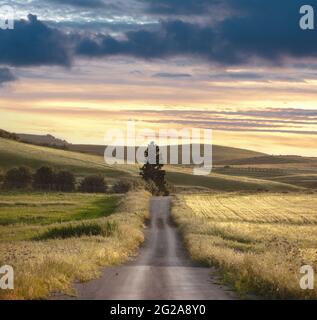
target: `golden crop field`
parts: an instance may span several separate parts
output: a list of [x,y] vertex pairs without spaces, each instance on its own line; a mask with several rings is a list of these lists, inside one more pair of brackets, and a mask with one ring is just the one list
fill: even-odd
[[241,193],[183,195],[178,196],[173,208],[173,217],[180,226],[187,246],[192,257],[209,265],[216,265],[222,272],[224,280],[233,284],[240,294],[244,295],[251,292],[270,298],[317,298],[317,290],[301,290],[299,283],[301,278],[300,267],[307,264],[313,266],[317,271],[317,194],[293,193],[284,194],[262,193],[245,194]]

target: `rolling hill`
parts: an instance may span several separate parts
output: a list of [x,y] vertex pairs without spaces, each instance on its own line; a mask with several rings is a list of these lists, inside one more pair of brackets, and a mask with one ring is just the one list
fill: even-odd
[[136,170],[130,166],[110,166],[105,163],[103,158],[98,156],[85,154],[39,146],[23,143],[7,139],[0,138],[0,168],[4,170],[17,166],[21,166],[23,165],[35,169],[41,166],[46,165],[59,169],[67,169],[72,171],[77,175],[83,175],[95,173],[102,173],[113,178],[131,176]]
[[284,164],[308,163],[315,163],[317,162],[317,158],[311,157],[304,157],[293,155],[283,155],[277,156],[259,155],[261,156],[252,157],[248,157],[237,159],[232,158],[224,161],[223,164],[230,165],[256,165],[269,164],[273,165]]
[[[88,174],[103,174],[110,179],[116,179],[137,177],[139,165],[107,165],[104,161],[103,157],[97,155],[78,152],[33,145],[7,139],[0,138],[0,168],[4,171],[10,168],[23,165],[35,169],[41,166],[46,165],[59,169],[66,169],[72,171],[78,176],[84,176]],[[169,181],[177,186],[200,187],[218,191],[291,191],[305,190],[300,186],[296,186],[295,183],[287,183],[260,179],[249,177],[224,175],[226,174],[213,173],[208,176],[193,176],[191,167],[167,166],[167,177]],[[223,153],[218,153],[217,159],[228,159],[233,148],[220,147],[218,150],[223,151]],[[233,156],[237,156],[255,154],[251,151],[243,150],[238,155],[233,152]]]
[[[249,150],[230,147],[221,146],[217,145],[213,145],[213,160],[214,164],[221,164],[227,162],[244,159],[254,158],[258,157],[267,156],[266,154],[254,151]],[[105,148],[105,146],[99,145],[87,145],[73,144],[69,144],[68,149],[73,151],[92,154],[99,155],[103,156]],[[178,152],[179,164],[182,157],[182,148],[181,144],[178,148]],[[170,146],[167,149],[168,158],[170,154]],[[127,149],[132,147],[125,147],[125,154],[127,154]],[[190,150],[192,150],[192,146],[190,146]],[[163,146],[161,149],[165,148]],[[145,148],[141,147],[145,150]],[[202,151],[202,145],[201,148]]]
[[45,135],[24,134],[17,133],[19,134],[16,134],[19,138],[21,142],[32,143],[30,144],[40,145],[53,146],[62,147],[66,147],[68,146],[68,142],[64,140],[60,139],[57,138],[49,134]]
[[297,191],[303,190],[305,188],[286,183],[255,178],[238,176],[240,177],[213,173],[207,176],[200,176],[191,174],[191,168],[179,168],[167,167],[167,180],[171,183],[177,186],[190,186],[201,187],[213,190],[230,192],[231,191],[269,191],[274,192]]

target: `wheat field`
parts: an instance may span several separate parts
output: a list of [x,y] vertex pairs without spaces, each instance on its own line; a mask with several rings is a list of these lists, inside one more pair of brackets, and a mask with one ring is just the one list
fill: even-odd
[[299,193],[280,194],[272,193],[255,193],[251,194],[237,193],[229,193],[225,194],[205,194],[179,195],[173,205],[173,216],[176,222],[180,226],[191,257],[208,265],[217,266],[221,272],[224,281],[231,283],[242,297],[252,293],[268,298],[300,298],[304,299],[317,298],[317,290],[301,290],[299,283],[301,276],[300,267],[307,264],[312,265],[317,271],[317,194]]

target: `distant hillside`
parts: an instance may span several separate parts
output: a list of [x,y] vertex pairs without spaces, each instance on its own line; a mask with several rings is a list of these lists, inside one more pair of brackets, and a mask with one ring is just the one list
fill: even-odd
[[13,133],[0,129],[0,138],[2,138],[14,140],[18,141],[19,139],[20,138],[16,135],[18,134]]
[[[41,166],[46,165],[59,169],[66,169],[74,172],[77,176],[81,177],[91,173],[105,175],[107,180],[115,180],[125,178],[138,177],[139,166],[131,165],[108,165],[104,162],[104,158],[97,155],[85,154],[77,152],[55,149],[47,147],[31,145],[7,139],[0,138],[0,170],[4,171],[10,168],[23,165],[35,169]],[[212,174],[209,176],[193,176],[191,167],[183,168],[177,166],[166,167],[167,171],[167,177],[170,182],[178,186],[197,187],[204,187],[212,190],[225,191],[252,191],[260,190],[281,191],[297,191],[302,189],[289,184],[250,178],[225,176],[220,174]]]
[[286,156],[270,156],[264,155],[266,156],[252,157],[248,158],[232,159],[224,161],[224,164],[233,165],[251,165],[272,164],[282,164],[301,163],[312,163],[317,161],[317,158],[310,157],[292,156],[294,155]]
[[60,139],[57,138],[49,134],[45,135],[25,134],[17,134],[18,138],[19,136],[20,141],[37,145],[50,146],[62,147],[66,147],[69,145],[67,141]]
[[[213,160],[214,164],[221,164],[227,161],[237,160],[247,158],[266,156],[266,154],[249,150],[222,146],[214,145],[213,148]],[[93,154],[103,156],[106,146],[98,145],[90,145],[70,144],[68,146],[69,150],[80,152]],[[178,146],[179,165],[181,164],[182,152],[182,146]],[[125,147],[125,157],[126,159],[127,149],[131,147]],[[168,158],[170,153],[170,149],[168,147]]]
[[305,189],[294,185],[272,181],[243,177],[237,177],[229,176],[213,173],[208,176],[199,176],[190,174],[190,172],[186,173],[186,171],[182,172],[174,171],[176,169],[171,169],[173,171],[167,170],[167,180],[171,183],[177,186],[191,186],[208,188],[208,189],[220,191],[269,191],[273,192],[296,191],[300,191]]
[[27,166],[31,168],[36,169],[44,165],[51,166],[58,169],[67,169],[79,176],[83,176],[89,174],[105,174],[107,177],[114,178],[129,176],[137,171],[129,166],[120,167],[115,165],[111,166],[107,165],[102,157],[73,152],[28,144],[23,143],[7,139],[0,138],[0,169],[5,170],[18,166]]
[[[0,129],[0,137],[8,139],[12,139],[31,144],[43,146],[54,147],[65,149],[73,151],[78,152],[96,155],[103,156],[106,146],[102,145],[76,144],[71,144],[66,141],[55,137],[49,134],[45,135],[25,134],[21,133],[17,134],[11,133]],[[237,148],[221,146],[217,145],[213,145],[213,164],[218,165],[224,164],[227,162],[244,159],[254,158],[258,157],[267,156],[266,154],[249,150]],[[182,152],[182,148],[181,144],[178,148],[179,165],[181,164]],[[131,147],[125,147],[125,154],[127,154],[127,149]],[[168,158],[170,154],[170,149],[168,147]],[[192,148],[192,145],[189,147]],[[202,151],[202,145],[201,148]]]

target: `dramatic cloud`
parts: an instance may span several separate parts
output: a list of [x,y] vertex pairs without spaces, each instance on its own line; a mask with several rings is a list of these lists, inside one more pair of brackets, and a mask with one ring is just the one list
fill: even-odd
[[[200,23],[194,18],[190,20],[174,20],[166,19],[156,25],[150,24],[142,29],[133,22],[130,32],[126,30],[129,24],[125,23],[125,30],[119,28],[116,33],[92,33],[73,30],[69,33],[49,26],[40,21],[33,15],[28,15],[28,21],[23,20],[17,21],[15,30],[9,31],[0,30],[0,63],[10,65],[70,65],[72,58],[77,55],[87,57],[104,57],[116,55],[123,55],[146,59],[161,59],[178,56],[189,56],[223,65],[241,65],[262,61],[273,65],[282,64],[289,58],[317,58],[317,31],[304,31],[299,28],[299,7],[307,0],[294,0],[285,5],[285,0],[225,0],[229,14],[225,19],[215,24]],[[150,0],[148,4],[153,12],[159,7],[171,13],[179,13],[188,14],[201,11],[207,13],[206,9],[221,2],[217,0]],[[49,0],[56,2],[61,2],[77,6],[89,6],[98,11],[97,7],[105,5],[113,6],[113,2],[97,0],[90,1],[80,0]],[[211,15],[217,15],[217,11],[213,11]]]
[[59,4],[75,6],[85,8],[102,8],[106,7],[106,5],[104,1],[100,0],[49,0],[50,2]]
[[[317,31],[302,31],[299,26],[299,8],[306,0],[295,0],[286,5],[284,0],[255,1],[247,0],[227,0],[227,4],[236,13],[215,25],[201,25],[197,23],[190,23],[179,20],[167,20],[161,23],[160,29],[153,31],[143,30],[127,32],[124,38],[119,40],[110,36],[101,36],[94,39],[90,38],[82,41],[79,45],[77,51],[80,54],[89,56],[116,55],[114,54],[131,55],[142,58],[163,58],[178,55],[191,55],[222,64],[246,64],[259,59],[271,64],[281,64],[288,58],[298,58],[317,57]],[[164,7],[169,3],[168,11],[172,13],[178,7],[191,12],[195,12],[192,6],[200,6],[203,11],[204,6],[216,4],[216,0],[184,1],[166,1],[160,2],[152,0],[152,5],[156,4]]]
[[219,29],[222,39],[229,43],[230,49],[234,51],[236,57],[241,56],[252,58],[262,58],[275,63],[281,63],[285,57],[307,57],[316,56],[317,52],[316,31],[304,31],[299,28],[299,9],[303,4],[307,4],[307,0],[298,0],[287,2],[287,6],[284,0],[255,1],[247,0],[242,0],[236,1],[230,0],[232,7],[243,12],[242,16],[237,16],[227,19],[220,24]]
[[[87,38],[82,40],[77,47],[77,53],[81,55],[90,56],[125,55],[131,55],[136,57],[149,59],[154,58],[160,58],[169,57],[177,55],[195,55],[207,58],[215,57],[217,54],[214,43],[214,34],[212,28],[208,27],[202,27],[198,25],[183,22],[179,20],[175,21],[162,22],[160,30],[154,31],[150,31],[144,30],[127,32],[123,41],[110,36],[100,36],[93,38]],[[221,60],[220,55],[218,60]]]
[[148,122],[159,124],[179,124],[189,126],[196,126],[210,128],[221,131],[235,131],[239,132],[246,131],[252,132],[281,133],[298,134],[317,135],[316,125],[317,125],[317,110],[268,108],[261,110],[227,111],[207,110],[209,111],[195,110],[143,110],[125,111],[131,116],[139,113]]
[[60,31],[49,27],[42,22],[38,20],[36,16],[29,14],[27,20],[16,21],[14,30],[0,30],[0,63],[9,65],[18,66],[45,65],[56,65],[69,66],[71,61],[70,48],[71,43],[70,38]]
[[0,68],[0,87],[3,83],[8,82],[10,82],[15,80],[16,78],[13,73],[12,73],[10,69],[6,68]]

